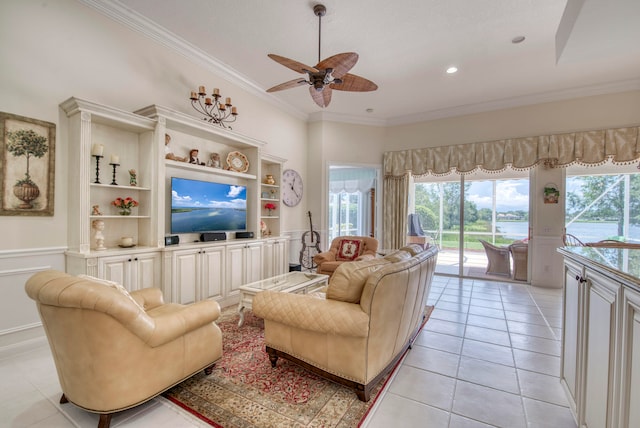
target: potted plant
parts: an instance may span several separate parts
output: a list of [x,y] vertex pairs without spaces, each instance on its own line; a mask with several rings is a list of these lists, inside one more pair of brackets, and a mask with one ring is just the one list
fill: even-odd
[[131,209],[138,206],[139,204],[137,201],[130,197],[125,198],[117,198],[111,203],[120,210],[118,214],[125,216],[131,215]]
[[8,140],[7,149],[10,153],[17,157],[26,156],[26,169],[25,178],[17,181],[13,188],[14,195],[23,202],[18,208],[25,209],[29,209],[33,208],[32,201],[38,197],[40,193],[38,186],[31,179],[29,171],[30,161],[31,157],[41,158],[48,152],[47,138],[38,134],[33,130],[21,129],[14,131],[8,131],[7,136]]

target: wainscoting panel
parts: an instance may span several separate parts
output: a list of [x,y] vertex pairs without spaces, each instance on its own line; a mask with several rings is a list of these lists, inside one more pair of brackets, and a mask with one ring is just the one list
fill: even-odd
[[0,251],[0,356],[5,352],[33,341],[40,341],[45,338],[35,304],[25,293],[24,285],[28,278],[38,272],[49,269],[65,271],[65,263],[64,252],[67,248],[46,248],[10,251]]
[[531,284],[535,286],[551,288],[562,288],[563,280],[564,276],[563,271],[563,258],[556,250],[563,245],[562,238],[555,236],[534,236],[530,243],[530,253],[532,266],[531,273]]

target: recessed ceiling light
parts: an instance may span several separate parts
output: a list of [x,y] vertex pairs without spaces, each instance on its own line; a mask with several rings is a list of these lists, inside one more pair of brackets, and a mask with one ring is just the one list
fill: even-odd
[[458,68],[454,66],[449,67],[446,71],[448,74],[452,74],[457,72],[458,70]]
[[517,36],[513,38],[512,41],[513,44],[517,44],[523,42],[525,40],[525,36]]

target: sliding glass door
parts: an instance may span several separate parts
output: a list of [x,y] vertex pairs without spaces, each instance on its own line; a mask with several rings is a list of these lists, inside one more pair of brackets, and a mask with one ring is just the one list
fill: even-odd
[[[432,243],[439,246],[440,250],[436,272],[466,277],[486,277],[490,254],[483,241],[499,251],[508,251],[508,245],[519,240],[527,241],[529,231],[529,180],[527,172],[510,171],[500,174],[487,174],[477,173],[464,176],[452,175],[445,177],[424,177],[430,182],[417,182],[414,187],[415,203],[415,212],[419,217],[423,228],[430,237]],[[492,278],[501,275],[506,278],[510,277],[511,271],[509,267],[491,273]]]

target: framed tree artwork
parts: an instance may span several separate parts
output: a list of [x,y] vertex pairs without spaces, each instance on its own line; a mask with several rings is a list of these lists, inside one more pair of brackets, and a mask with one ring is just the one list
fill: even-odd
[[8,113],[0,112],[0,215],[54,216],[55,155],[55,142],[56,124]]

